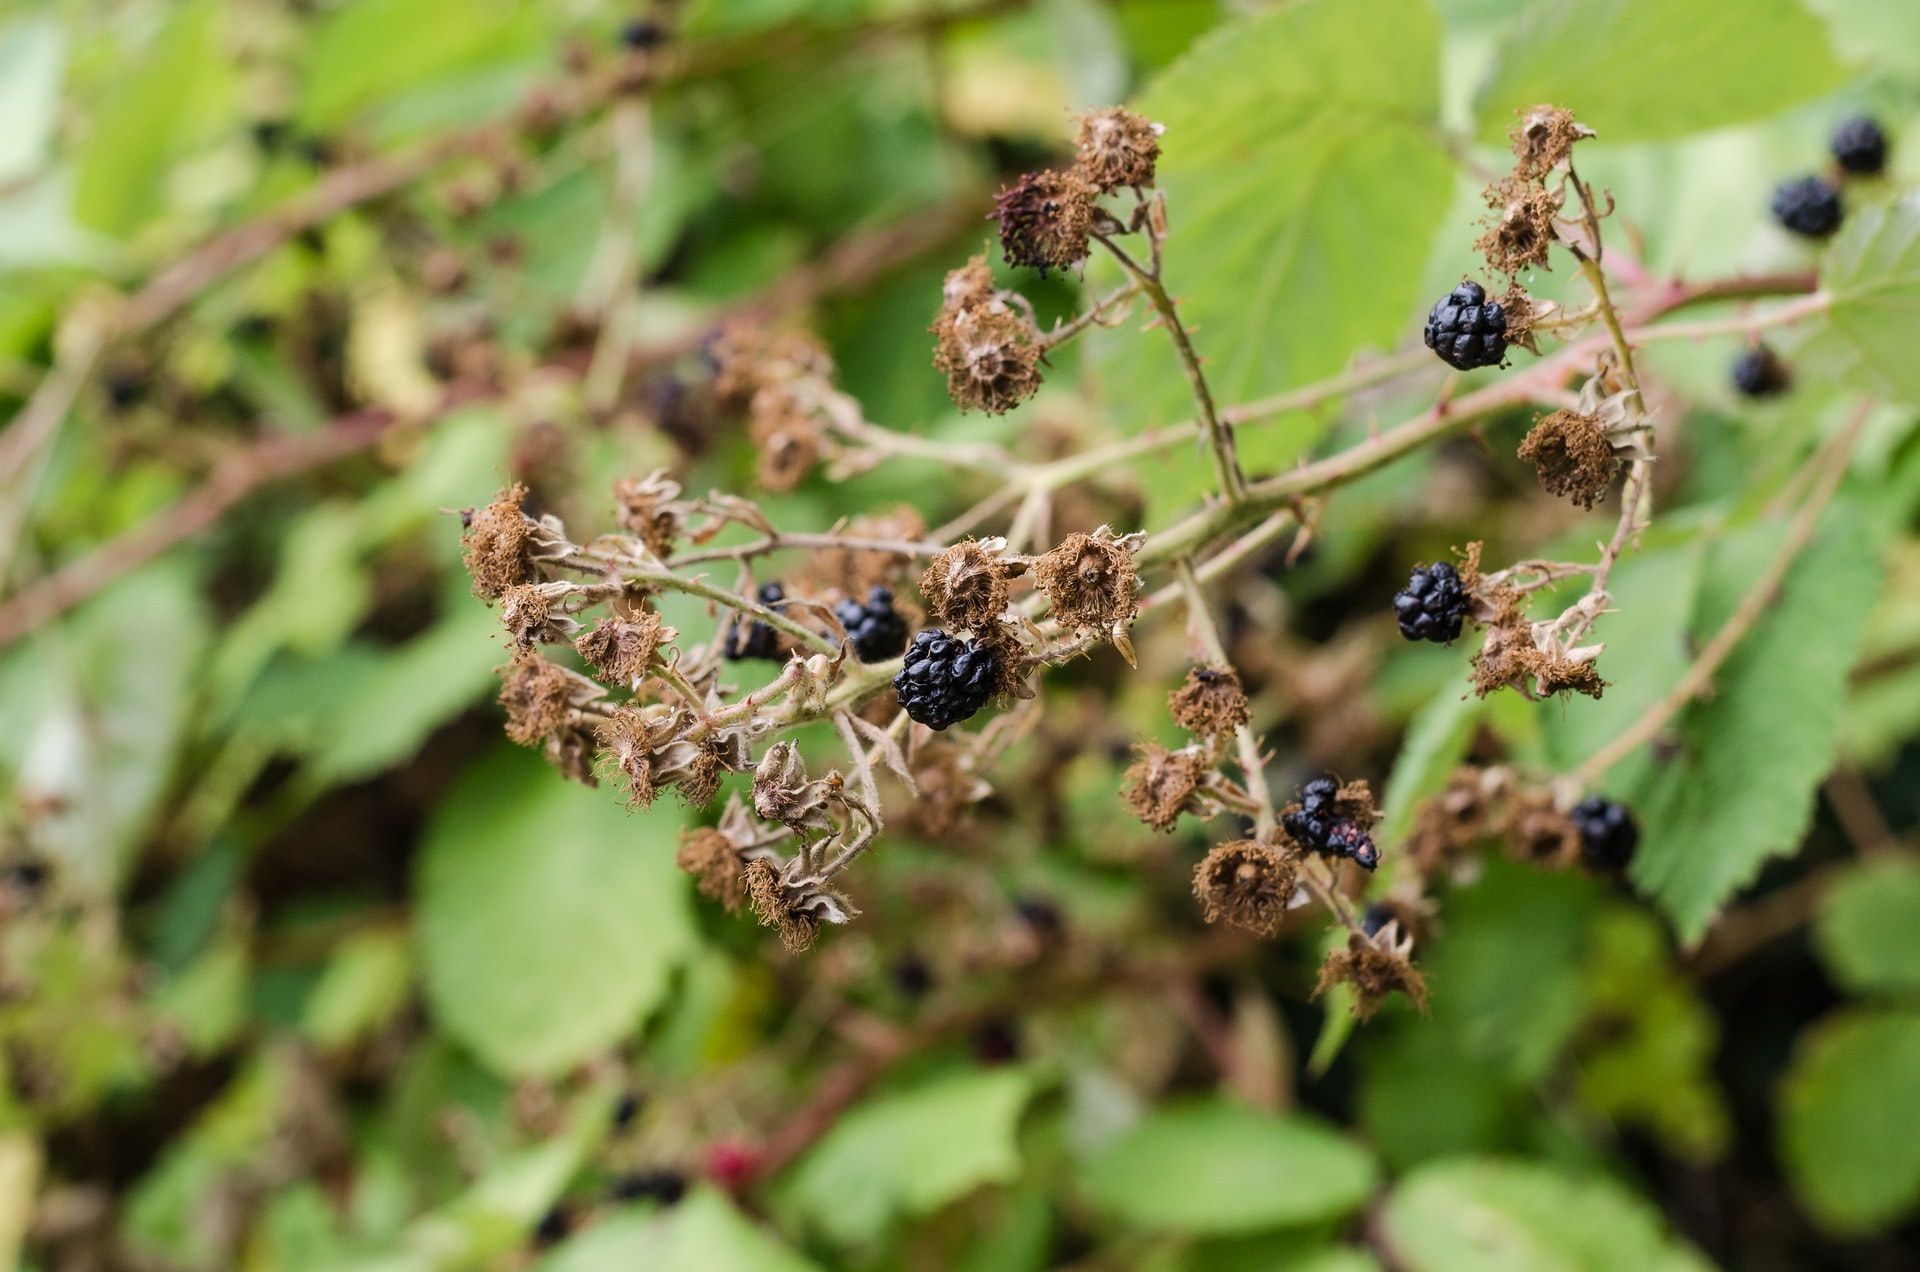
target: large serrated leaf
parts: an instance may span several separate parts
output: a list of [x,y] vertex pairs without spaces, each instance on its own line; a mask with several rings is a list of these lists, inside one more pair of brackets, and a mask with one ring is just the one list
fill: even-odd
[[1912,355],[1920,340],[1920,193],[1909,193],[1889,204],[1858,209],[1851,215],[1829,249],[1821,271],[1822,286],[1833,297],[1823,323],[1813,329],[1798,354],[1801,361],[1849,383],[1906,403],[1920,403],[1920,360]]
[[[1439,86],[1439,23],[1423,0],[1303,0],[1235,22],[1213,33],[1153,82],[1137,109],[1166,126],[1158,180],[1167,196],[1171,226],[1165,271],[1221,403],[1244,400],[1337,372],[1358,348],[1391,342],[1413,311],[1432,232],[1452,193],[1452,164],[1436,139]],[[1190,418],[1194,407],[1165,336],[1128,325],[1093,335],[1099,383],[1112,408],[1136,426]]]
[[1787,1174],[1808,1209],[1826,1226],[1848,1232],[1884,1227],[1920,1204],[1920,1141],[1912,1132],[1920,1123],[1920,1013],[1902,1012],[1839,1015],[1816,1024],[1802,1039],[1781,1093],[1780,1145]]
[[1477,106],[1482,137],[1503,138],[1517,111],[1546,101],[1570,108],[1608,142],[1674,138],[1772,114],[1837,87],[1846,75],[1830,50],[1824,25],[1795,0],[1546,0],[1525,11],[1511,27]]
[[[1632,870],[1633,883],[1656,899],[1685,940],[1697,939],[1729,896],[1752,880],[1766,859],[1796,848],[1812,814],[1815,789],[1831,764],[1850,670],[1879,588],[1880,555],[1865,516],[1843,501],[1828,511],[1814,540],[1795,563],[1779,595],[1714,677],[1714,695],[1687,708],[1678,721],[1679,752],[1657,772],[1639,801],[1644,836]],[[1693,636],[1702,643],[1720,628],[1778,548],[1785,524],[1755,525],[1716,544],[1705,569]]]

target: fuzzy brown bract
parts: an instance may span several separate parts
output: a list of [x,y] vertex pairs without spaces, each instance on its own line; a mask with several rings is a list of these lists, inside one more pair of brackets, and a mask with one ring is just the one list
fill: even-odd
[[638,608],[629,617],[601,616],[591,629],[578,637],[574,646],[582,658],[605,678],[617,684],[628,685],[646,674],[653,655],[663,642],[672,639],[675,631],[664,626],[658,615],[649,609]]
[[793,953],[800,953],[810,949],[818,935],[819,919],[812,914],[795,908],[774,867],[764,860],[754,860],[745,866],[745,886],[755,912],[763,925],[777,930],[784,948]]
[[1560,409],[1542,419],[1530,431],[1518,449],[1518,458],[1534,466],[1542,486],[1550,494],[1565,498],[1585,509],[1590,509],[1604,498],[1620,462],[1599,419],[1568,409]]
[[984,631],[997,624],[1007,607],[1009,566],[998,558],[1001,540],[980,541],[968,538],[935,556],[920,579],[920,590],[936,623],[949,630]]
[[1487,229],[1473,245],[1494,272],[1511,277],[1528,269],[1548,267],[1549,250],[1556,238],[1555,222],[1561,206],[1562,196],[1533,182],[1516,177],[1506,177],[1487,187],[1483,195],[1492,213]]
[[1077,170],[1097,190],[1107,194],[1123,187],[1142,188],[1153,183],[1162,127],[1117,105],[1081,115],[1076,138]]
[[1509,139],[1516,158],[1515,174],[1521,178],[1537,181],[1544,179],[1554,168],[1567,159],[1576,142],[1595,136],[1593,130],[1578,123],[1573,111],[1547,103],[1534,106],[1519,112],[1520,121],[1509,129]]
[[1047,170],[1023,175],[1014,185],[997,195],[994,217],[1000,224],[1000,240],[1005,260],[1011,265],[1033,267],[1044,276],[1049,269],[1072,269],[1087,257],[1093,222],[1095,188],[1077,172]]
[[1191,750],[1173,752],[1155,743],[1145,743],[1135,748],[1140,758],[1123,773],[1122,799],[1140,820],[1155,831],[1172,832],[1181,812],[1187,810],[1207,768],[1201,755]]
[[1067,628],[1104,630],[1131,619],[1136,609],[1134,595],[1136,578],[1132,555],[1125,541],[1117,540],[1104,525],[1092,535],[1076,532],[1033,564],[1035,580],[1051,601],[1054,616]]
[[472,578],[474,595],[487,599],[497,599],[512,587],[539,580],[529,552],[527,521],[521,505],[527,494],[526,486],[516,483],[501,491],[493,503],[471,513],[462,539],[464,564]]
[[1216,845],[1196,866],[1192,889],[1207,922],[1225,922],[1265,937],[1277,934],[1297,887],[1297,858],[1277,847],[1251,840],[1239,840]]
[[1237,673],[1230,667],[1196,667],[1190,669],[1184,683],[1169,695],[1169,710],[1174,721],[1189,732],[1202,737],[1231,733],[1250,721],[1249,706]]
[[1408,954],[1410,940],[1397,945],[1387,939],[1388,928],[1370,939],[1357,932],[1349,932],[1347,946],[1330,953],[1323,964],[1314,993],[1315,998],[1342,983],[1350,986],[1354,993],[1354,1014],[1361,1020],[1370,1019],[1393,992],[1403,993],[1420,1011],[1425,1012],[1427,991],[1423,975],[1413,966]]
[[949,398],[963,411],[979,409],[990,414],[1002,414],[1038,392],[1042,379],[1039,369],[1043,350],[1032,318],[995,292],[984,257],[976,256],[964,267],[948,274],[942,307],[931,330],[936,337],[935,367],[947,376]]
[[682,830],[676,860],[678,867],[693,877],[700,894],[720,902],[728,912],[736,912],[746,896],[746,865],[741,858],[738,846],[720,830],[708,826]]

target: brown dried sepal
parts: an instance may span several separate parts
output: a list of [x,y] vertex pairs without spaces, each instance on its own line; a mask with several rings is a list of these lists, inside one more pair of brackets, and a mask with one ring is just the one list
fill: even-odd
[[1356,932],[1349,932],[1347,947],[1331,951],[1323,964],[1314,993],[1315,998],[1342,983],[1352,986],[1355,994],[1354,1013],[1361,1020],[1370,1019],[1389,995],[1397,991],[1404,994],[1423,1013],[1426,1009],[1426,986],[1423,976],[1413,965],[1406,952],[1411,943],[1403,938],[1399,945],[1380,940],[1388,930],[1383,930],[1373,941]]
[[653,655],[664,642],[673,638],[674,630],[664,626],[659,616],[650,609],[639,608],[628,618],[605,616],[598,619],[593,628],[579,636],[575,643],[576,650],[586,662],[610,681],[627,686],[646,674]]
[[1160,153],[1159,138],[1163,128],[1117,105],[1079,116],[1076,144],[1078,173],[1100,192],[1110,193],[1123,187],[1145,188],[1153,183],[1156,161]]
[[753,909],[763,925],[777,930],[784,948],[793,953],[800,953],[810,949],[818,935],[819,921],[814,915],[793,908],[775,867],[765,860],[754,860],[745,866],[745,884]]
[[1515,794],[1507,828],[1506,837],[1509,854],[1516,860],[1553,869],[1568,869],[1579,863],[1583,838],[1578,827],[1568,815],[1557,807],[1550,793],[1542,791],[1526,791]]
[[1591,509],[1605,497],[1620,462],[1599,418],[1562,408],[1541,419],[1528,434],[1518,449],[1518,458],[1534,466],[1543,488],[1551,495],[1566,498],[1585,509]]
[[1297,860],[1293,855],[1273,846],[1248,839],[1218,844],[1197,864],[1192,887],[1207,923],[1223,921],[1264,937],[1277,934],[1297,887]]
[[1549,268],[1549,250],[1557,237],[1556,220],[1564,197],[1532,181],[1516,177],[1505,177],[1487,187],[1483,196],[1493,214],[1487,228],[1474,245],[1494,272],[1511,277],[1533,267]]
[[985,631],[998,623],[1008,604],[1008,579],[1014,570],[997,556],[998,540],[985,544],[969,538],[936,555],[920,579],[920,590],[936,623],[951,631]]
[[697,890],[703,895],[721,903],[728,912],[736,912],[746,896],[746,868],[737,845],[722,831],[709,827],[682,830],[676,860],[679,867],[694,878]]
[[1105,630],[1132,619],[1136,608],[1134,597],[1136,576],[1131,552],[1126,542],[1115,538],[1108,527],[1102,526],[1094,534],[1074,533],[1034,563],[1035,581],[1049,598],[1054,616],[1068,629]]
[[936,338],[934,364],[947,378],[949,397],[963,412],[976,409],[992,414],[1002,414],[1038,392],[1042,379],[1039,369],[1043,351],[1033,319],[996,293],[984,257],[976,256],[963,268],[949,273],[940,311],[931,329]]
[[1251,721],[1248,703],[1236,671],[1230,667],[1196,667],[1190,669],[1183,685],[1169,695],[1169,709],[1174,721],[1189,732],[1202,737],[1230,733]]
[[1194,750],[1170,751],[1152,742],[1135,747],[1140,758],[1123,773],[1122,799],[1141,821],[1155,831],[1172,832],[1182,812],[1187,810],[1208,768],[1202,756]]
[[769,491],[782,492],[794,489],[819,461],[823,434],[816,412],[792,382],[782,381],[765,385],[753,395],[749,408],[748,432],[757,454],[756,475],[759,484]]
[[1086,258],[1093,224],[1095,187],[1077,172],[1044,170],[1025,175],[997,196],[993,218],[1000,222],[1000,242],[1008,264],[1036,268],[1043,277],[1049,269],[1071,269]]
[[676,541],[684,531],[685,504],[680,501],[681,487],[661,469],[642,479],[621,477],[613,483],[618,522],[630,533],[639,538],[648,550],[663,560],[670,556]]
[[530,555],[527,519],[521,507],[528,488],[517,482],[500,492],[493,503],[471,513],[466,519],[468,523],[462,537],[464,565],[472,577],[474,595],[488,600],[500,598],[509,588],[538,581],[539,576]]
[[1578,123],[1572,111],[1549,104],[1537,105],[1520,112],[1520,122],[1509,129],[1509,137],[1516,159],[1515,175],[1528,180],[1541,180],[1568,157],[1574,144],[1595,135],[1593,130]]
[[1453,867],[1473,844],[1497,831],[1502,815],[1496,789],[1487,776],[1489,771],[1467,765],[1455,770],[1444,789],[1426,800],[1416,809],[1405,849],[1422,875],[1430,878]]
[[1513,687],[1530,697],[1550,697],[1570,690],[1598,699],[1606,686],[1591,661],[1574,661],[1535,646],[1531,625],[1518,612],[1510,612],[1489,625],[1480,651],[1473,656],[1473,684],[1476,694],[1482,698],[1503,687]]

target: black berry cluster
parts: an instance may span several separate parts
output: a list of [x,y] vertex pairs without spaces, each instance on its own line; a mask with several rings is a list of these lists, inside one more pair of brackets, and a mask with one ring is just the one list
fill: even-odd
[[1743,353],[1733,365],[1731,377],[1735,389],[1742,395],[1757,398],[1780,394],[1790,387],[1791,375],[1788,367],[1772,350],[1760,344]]
[[1448,364],[1463,371],[1498,365],[1503,361],[1506,349],[1506,317],[1500,303],[1487,301],[1485,290],[1475,281],[1466,280],[1433,305],[1423,333],[1424,343]]
[[1379,862],[1379,853],[1366,827],[1351,819],[1340,816],[1336,804],[1339,787],[1331,778],[1320,778],[1308,783],[1299,793],[1300,809],[1282,815],[1282,826],[1289,836],[1304,847],[1326,856],[1350,858],[1365,869],[1373,870]]
[[[723,655],[732,660],[753,659],[778,660],[782,657],[780,633],[764,622],[757,620],[741,621],[737,619],[728,634],[723,646]],[[777,582],[770,582],[759,586],[757,598],[762,605],[771,607],[785,600],[784,586]]]
[[1812,238],[1825,239],[1837,231],[1843,219],[1843,210],[1838,191],[1818,177],[1809,176],[1786,182],[1778,187],[1771,201],[1771,211],[1782,226],[1793,233]]
[[1001,671],[1000,656],[993,648],[957,638],[936,627],[917,632],[905,654],[904,665],[893,681],[899,703],[912,719],[937,731],[970,718],[985,706],[992,695]]
[[1466,594],[1458,573],[1452,565],[1442,562],[1416,566],[1411,573],[1407,587],[1394,595],[1394,608],[1401,635],[1411,641],[1450,642],[1460,636],[1467,609]]
[[1884,133],[1875,120],[1865,117],[1857,117],[1840,125],[1831,138],[1831,152],[1842,169],[1852,175],[1878,175],[1884,170],[1887,156],[1888,144]]
[[906,621],[893,610],[893,593],[885,587],[876,585],[871,589],[868,600],[864,605],[850,598],[837,602],[833,613],[845,630],[859,660],[864,663],[880,662],[900,654],[906,646],[909,634]]
[[1639,841],[1639,828],[1626,805],[1593,795],[1572,809],[1571,817],[1582,836],[1582,859],[1590,869],[1607,873],[1619,872],[1629,864]]

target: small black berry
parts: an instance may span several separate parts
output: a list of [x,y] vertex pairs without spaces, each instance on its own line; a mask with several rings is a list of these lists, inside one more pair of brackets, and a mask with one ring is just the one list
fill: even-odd
[[975,1058],[980,1064],[995,1065],[1011,1063],[1019,1058],[1021,1048],[1018,1028],[1014,1021],[1005,1017],[993,1017],[979,1026],[973,1036]]
[[1791,386],[1791,372],[1785,363],[1765,345],[1758,345],[1742,354],[1733,365],[1731,377],[1735,389],[1745,397],[1762,397],[1778,395]]
[[658,22],[645,18],[635,18],[624,24],[620,32],[620,41],[628,49],[639,50],[652,49],[665,41],[666,33]]
[[1365,870],[1373,871],[1379,863],[1379,851],[1367,829],[1352,820],[1340,820],[1330,823],[1324,851],[1330,856],[1350,858]]
[[1467,609],[1466,594],[1456,569],[1449,563],[1437,562],[1430,565],[1417,566],[1412,570],[1407,587],[1394,595],[1394,609],[1401,635],[1408,640],[1448,643],[1460,636]]
[[1630,862],[1639,841],[1639,828],[1626,805],[1593,795],[1573,808],[1570,816],[1582,835],[1582,859],[1589,868],[1599,872],[1612,873],[1623,870]]
[[535,1247],[545,1247],[558,1243],[569,1235],[572,1229],[572,1219],[564,1205],[556,1204],[545,1213],[536,1225],[533,1235]]
[[613,1110],[611,1117],[611,1125],[615,1131],[623,1131],[631,1127],[637,1117],[643,1102],[638,1092],[629,1090],[622,1093]]
[[1867,117],[1857,117],[1840,125],[1831,138],[1831,152],[1843,170],[1854,175],[1877,175],[1884,170],[1887,154],[1887,138],[1875,120]]
[[1361,918],[1361,925],[1363,933],[1370,938],[1376,935],[1398,916],[1388,907],[1378,902],[1368,905]]
[[898,959],[890,968],[890,977],[895,988],[905,997],[912,999],[920,998],[930,991],[934,983],[932,970],[923,958],[917,954],[909,952]]
[[1308,782],[1300,791],[1300,801],[1305,812],[1312,814],[1320,813],[1329,807],[1338,795],[1338,783],[1331,778],[1324,777]]
[[1046,936],[1057,934],[1063,926],[1062,916],[1058,908],[1051,902],[1042,898],[1026,897],[1016,901],[1014,907],[1015,912],[1022,922],[1039,935]]
[[859,660],[864,663],[881,662],[900,654],[907,644],[909,634],[906,622],[893,610],[893,593],[882,585],[872,589],[865,606],[850,598],[840,601],[834,606],[834,614],[844,628]]
[[1837,231],[1843,218],[1843,210],[1837,190],[1817,177],[1809,176],[1784,183],[1776,190],[1770,205],[1774,216],[1788,231],[1811,238],[1827,238]]
[[[758,619],[743,621],[737,616],[723,645],[723,654],[731,660],[754,659],[778,660],[782,657],[780,632]],[[778,582],[770,582],[759,586],[757,598],[763,606],[774,606],[785,599],[784,587]]]
[[1500,303],[1487,301],[1485,290],[1477,283],[1467,279],[1433,305],[1423,333],[1424,343],[1445,362],[1463,371],[1498,365],[1504,360],[1506,345],[1506,318]]
[[611,1191],[616,1200],[626,1202],[647,1199],[655,1200],[666,1206],[672,1206],[681,1200],[687,1190],[687,1179],[683,1173],[669,1169],[653,1169],[624,1173],[614,1181]]
[[1289,837],[1308,850],[1332,857],[1347,857],[1371,872],[1379,863],[1379,852],[1367,829],[1353,819],[1339,815],[1336,805],[1340,786],[1333,778],[1322,777],[1306,784],[1299,792],[1299,808],[1281,816],[1282,827]]
[[969,718],[985,706],[993,693],[1001,670],[999,654],[991,647],[949,636],[944,630],[929,627],[916,634],[905,655],[903,667],[893,681],[899,703],[913,720],[939,731]]

